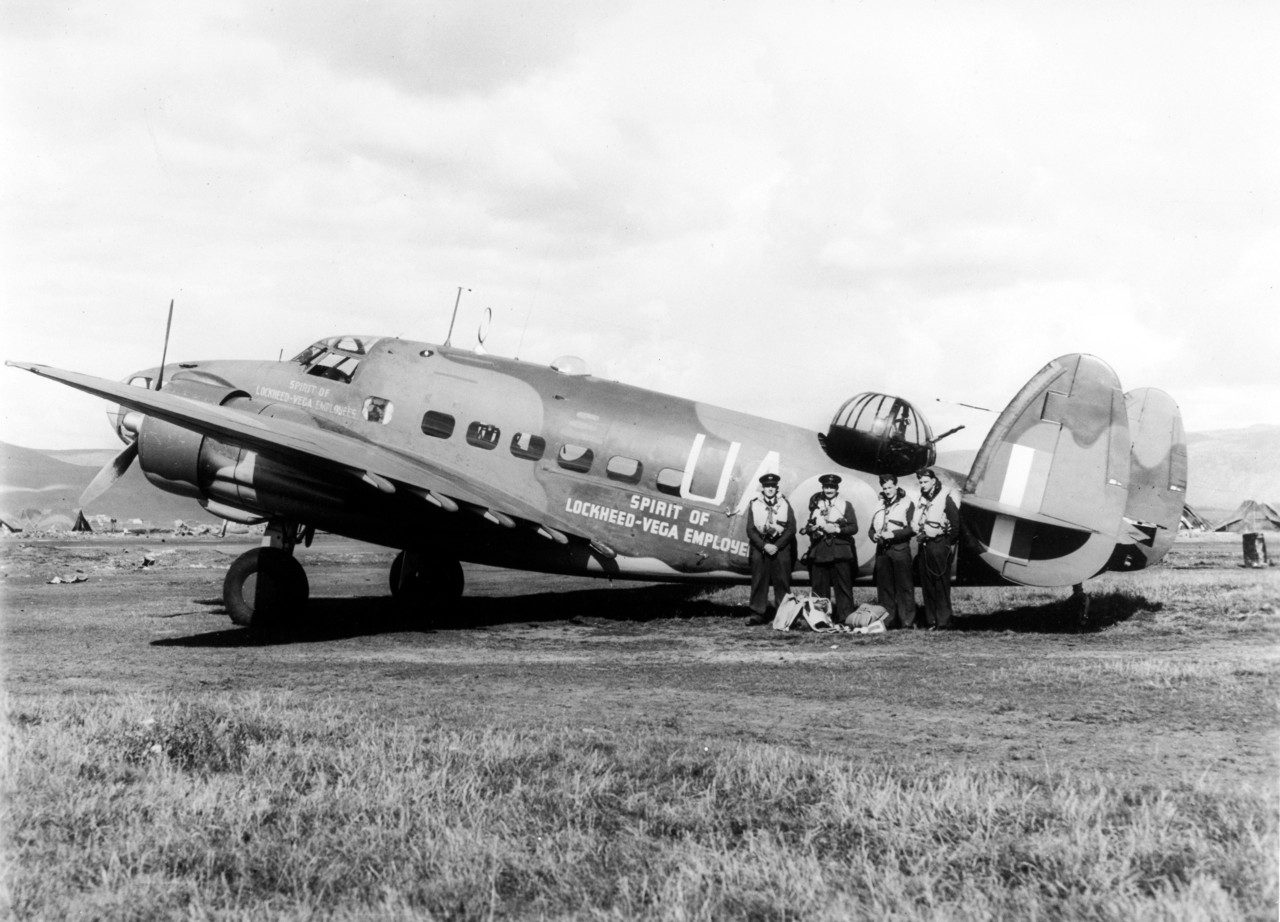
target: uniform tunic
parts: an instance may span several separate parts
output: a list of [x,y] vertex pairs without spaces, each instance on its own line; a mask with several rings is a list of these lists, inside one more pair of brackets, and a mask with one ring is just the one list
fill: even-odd
[[950,491],[942,489],[940,484],[931,495],[921,494],[913,522],[919,541],[918,551],[920,579],[924,603],[924,617],[926,625],[943,629],[950,627],[952,618],[951,591],[951,549],[955,546],[960,534],[958,507]]
[[[912,577],[910,540],[913,534],[914,505],[902,488],[898,488],[895,495],[887,501],[881,496],[882,504],[873,515],[868,535],[877,544],[874,570],[878,601],[889,613],[886,623],[888,627],[914,627],[916,611]],[[887,527],[889,531],[888,538],[881,539],[880,532]]]
[[[778,495],[774,504],[767,503],[762,496],[753,498],[747,507],[746,532],[750,546],[749,557],[752,577],[749,607],[754,614],[763,615],[767,612],[769,587],[773,587],[775,608],[789,591],[795,556],[796,519],[792,509],[785,499]],[[764,552],[765,545],[772,543],[778,549],[772,557]]]
[[[812,539],[809,553],[811,584],[815,595],[830,599],[834,591],[836,621],[841,622],[854,610],[852,590],[853,575],[856,570],[857,562],[854,540],[858,528],[855,511],[850,503],[838,496],[829,501],[821,491],[809,499],[810,516],[806,531]],[[833,533],[822,532],[819,527],[824,522],[838,525],[838,531]]]

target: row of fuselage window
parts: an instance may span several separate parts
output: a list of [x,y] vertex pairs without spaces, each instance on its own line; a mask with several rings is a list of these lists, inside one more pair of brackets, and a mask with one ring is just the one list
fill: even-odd
[[[579,473],[589,473],[595,462],[593,449],[565,442],[558,450],[556,460],[560,468]],[[546,441],[541,436],[519,432],[510,437],[509,450],[514,457],[534,461],[540,460],[546,453]],[[643,464],[638,460],[618,455],[610,458],[605,466],[606,475],[611,479],[628,484],[638,484],[643,474]],[[493,425],[474,421],[469,424],[464,438],[470,446],[486,450],[496,450],[501,440],[501,430]],[[454,416],[436,411],[428,411],[422,418],[421,429],[426,435],[447,440],[452,436],[455,428]],[[654,485],[659,491],[679,496],[684,472],[670,468],[663,468],[657,474]]]

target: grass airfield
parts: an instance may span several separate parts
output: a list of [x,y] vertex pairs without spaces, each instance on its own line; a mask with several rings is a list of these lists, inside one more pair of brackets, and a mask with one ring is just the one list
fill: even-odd
[[[102,539],[0,543],[3,591],[5,900],[13,918],[501,918],[1276,919],[1280,569],[1242,570],[1239,540],[1178,543],[1160,569],[1092,581],[1092,629],[1079,634],[1067,590],[957,589],[961,631],[899,632],[869,638],[779,632],[742,625],[743,588],[710,591],[468,569],[468,595],[449,619],[423,632],[398,621],[384,592],[391,552],[323,538],[304,555],[312,585],[311,625],[291,636],[260,643],[232,626],[219,602],[222,572],[245,543]],[[53,575],[87,577],[81,583],[47,584]]]

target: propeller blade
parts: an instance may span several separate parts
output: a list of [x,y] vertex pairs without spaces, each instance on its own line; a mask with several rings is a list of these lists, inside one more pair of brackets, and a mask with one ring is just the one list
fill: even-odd
[[106,464],[98,473],[86,488],[80,498],[79,505],[82,510],[98,498],[125,473],[138,454],[138,442],[134,441],[126,445],[124,449]]

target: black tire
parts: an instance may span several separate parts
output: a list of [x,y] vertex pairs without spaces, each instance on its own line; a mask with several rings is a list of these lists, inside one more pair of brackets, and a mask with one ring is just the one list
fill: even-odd
[[416,569],[403,583],[401,576],[407,556],[402,550],[395,558],[390,568],[389,579],[391,591],[402,613],[416,618],[425,619],[436,614],[461,598],[465,587],[465,579],[462,567],[458,560],[446,557],[422,555],[415,554],[413,558]]
[[236,559],[228,570],[224,580],[223,598],[228,614],[236,624],[256,630],[265,630],[285,625],[300,614],[308,598],[309,586],[304,569],[290,554],[278,548],[262,547],[252,549]]
[[400,582],[400,576],[406,555],[404,551],[400,551],[393,560],[389,572],[389,585],[390,591],[393,597],[398,597],[401,589]]

